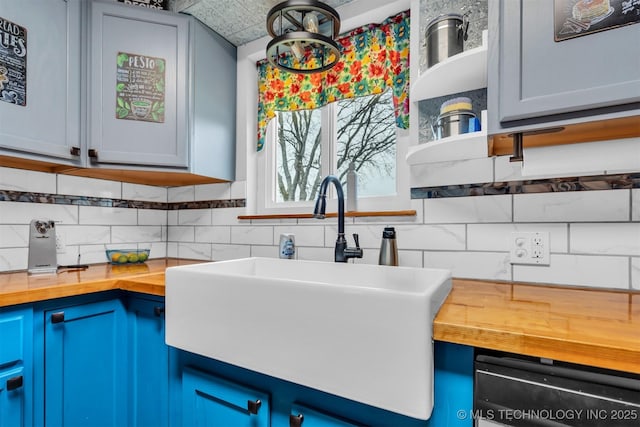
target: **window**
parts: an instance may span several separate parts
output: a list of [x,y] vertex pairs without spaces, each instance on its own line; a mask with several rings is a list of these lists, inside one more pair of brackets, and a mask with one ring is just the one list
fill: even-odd
[[[247,211],[258,214],[310,213],[323,177],[330,174],[337,175],[344,184],[349,164],[354,163],[358,173],[358,211],[382,211],[405,210],[410,208],[409,170],[404,163],[409,145],[409,12],[405,1],[380,2],[371,0],[378,6],[354,20],[354,28],[338,40],[343,50],[341,60],[326,74],[295,74],[283,72],[271,66],[257,52],[248,59],[256,63],[257,93],[247,88],[247,123],[240,121],[239,126],[256,124],[256,136],[247,135],[247,144],[255,143],[256,153],[248,152],[247,175],[247,194],[256,196],[247,198]],[[242,78],[249,80],[255,74],[252,69],[241,67]],[[254,92],[258,96],[257,106],[250,101]],[[252,114],[257,115],[257,123],[253,122]],[[337,208],[329,203],[329,211]]]
[[267,160],[265,187],[265,205],[266,209],[298,208],[297,212],[304,212],[316,198],[320,183],[327,174],[334,174],[340,179],[347,198],[346,177],[349,165],[352,161],[358,174],[358,199],[359,209],[386,210],[398,208],[388,203],[398,198],[397,135],[391,91],[387,90],[383,93],[338,101],[318,109],[287,112],[278,112],[276,118],[269,124],[265,153]]

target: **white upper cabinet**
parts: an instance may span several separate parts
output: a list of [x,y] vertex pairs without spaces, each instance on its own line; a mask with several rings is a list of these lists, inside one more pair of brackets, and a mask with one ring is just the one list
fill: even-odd
[[187,168],[189,159],[188,152],[189,135],[188,129],[189,51],[189,17],[110,2],[92,2],[90,13],[90,40],[88,52],[88,154],[92,166],[105,164],[111,167],[118,164]]
[[74,165],[79,164],[81,143],[80,133],[81,71],[80,61],[81,39],[81,0],[30,0],[26,5],[24,1],[0,0],[0,32],[9,43],[0,45],[0,154]]

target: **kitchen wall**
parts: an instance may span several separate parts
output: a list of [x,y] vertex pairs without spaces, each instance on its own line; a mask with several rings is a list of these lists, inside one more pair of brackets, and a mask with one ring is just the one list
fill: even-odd
[[151,248],[151,258],[166,257],[167,217],[167,188],[141,185],[0,167],[0,271],[26,270],[28,257],[29,224],[32,219],[49,219],[57,221],[56,229],[66,247],[65,254],[58,254],[58,264],[76,264],[80,253],[82,263],[98,263],[106,261],[105,247]]
[[[412,200],[412,206],[417,212],[416,217],[346,218],[346,234],[358,233],[365,257],[357,262],[376,264],[383,227],[389,225],[396,226],[401,266],[450,268],[455,277],[506,280],[640,290],[640,188],[576,191],[417,199]],[[337,228],[337,220],[293,219],[238,221],[236,216],[244,214],[242,209],[202,209],[169,211],[168,254],[172,256],[220,260],[251,256],[277,257],[280,233],[294,233],[296,241],[298,259],[332,261]],[[511,231],[548,231],[550,235],[551,266],[512,266],[509,261],[509,239]],[[200,186],[169,189],[169,201],[199,200]],[[605,179],[593,181],[596,188],[615,187]],[[488,163],[503,163],[502,159],[487,159]]]
[[[351,233],[358,233],[365,254],[362,262],[375,264],[383,228],[388,225],[396,226],[401,266],[451,268],[455,277],[519,281],[640,290],[640,169],[611,176],[604,172],[552,172],[533,178],[522,174],[521,164],[512,162],[505,156],[429,164],[412,168],[412,207],[418,213],[413,217],[347,218],[346,229],[352,245]],[[337,229],[336,219],[237,220],[246,210],[237,201],[247,198],[245,182],[164,188],[4,168],[0,168],[0,271],[24,270],[27,266],[29,220],[33,218],[48,218],[59,221],[57,228],[66,246],[66,253],[59,255],[59,264],[75,264],[80,253],[82,263],[104,262],[105,245],[151,247],[151,258],[167,256],[208,260],[221,260],[252,256],[277,257],[280,233],[295,233],[298,259],[331,261]],[[509,233],[516,231],[548,231],[550,235],[551,261],[549,266],[514,266],[509,263]],[[482,11],[486,1],[468,1],[464,4]],[[481,12],[472,27],[482,28],[486,21]],[[614,143],[620,145],[640,145],[637,139]],[[429,131],[421,119],[421,135]]]
[[[640,188],[630,188],[640,182],[639,174],[581,178],[579,187],[566,178],[538,181],[526,190],[541,192],[458,197],[413,198],[411,207],[417,211],[416,217],[346,218],[346,232],[359,234],[365,257],[357,262],[376,264],[382,229],[388,225],[396,226],[401,266],[449,268],[456,277],[536,282],[640,290]],[[104,246],[151,247],[151,258],[169,256],[207,260],[221,260],[252,256],[277,257],[280,233],[295,233],[298,259],[331,261],[337,229],[337,220],[293,219],[240,221],[236,216],[245,214],[244,207],[198,207],[203,206],[234,206],[233,200],[245,198],[243,182],[165,188],[5,168],[0,168],[0,271],[25,270],[27,265],[29,221],[33,218],[47,218],[59,221],[57,228],[66,246],[66,253],[58,255],[59,264],[76,263],[78,253],[84,263],[104,263]],[[551,266],[512,266],[509,262],[509,235],[515,231],[548,231],[550,235]],[[506,157],[484,159],[487,166],[498,171],[510,167]]]
[[[358,262],[376,263],[382,230],[385,225],[395,225],[398,231],[401,265],[450,268],[456,277],[527,281],[640,290],[640,203],[638,177],[598,176],[607,173],[597,165],[595,174],[579,167],[577,174],[562,172],[563,167],[568,171],[569,161],[560,169],[534,178],[523,175],[520,163],[512,164],[507,157],[485,158],[435,163],[412,167],[413,207],[418,212],[415,217],[347,219],[347,234],[358,232],[366,257]],[[243,214],[243,209],[194,209],[169,212],[168,254],[174,256],[221,260],[247,256],[277,256],[280,233],[295,233],[299,259],[332,261],[337,220],[292,219],[239,221],[236,216]],[[480,45],[481,31],[487,27],[487,0],[420,0],[420,34],[424,34],[428,20],[440,13],[470,11],[472,19],[468,49]],[[509,263],[509,236],[515,230],[550,231],[551,263],[549,267],[513,266]],[[239,111],[239,135],[252,136],[256,130],[250,125],[254,96],[247,96],[247,105]],[[198,186],[169,190],[169,202],[190,201],[198,205]],[[428,106],[420,102],[420,137],[428,135]],[[569,177],[592,176],[588,183]],[[247,51],[250,60],[253,46],[238,51]],[[528,152],[526,166],[534,165]],[[637,147],[640,141],[622,141]],[[253,144],[247,144],[247,156],[253,149]],[[441,100],[431,100],[438,108]],[[558,190],[584,190],[559,193]],[[247,170],[252,171],[253,165],[248,163]],[[543,179],[565,177],[554,181]],[[246,119],[240,114],[248,110]],[[255,61],[249,61],[249,70]],[[251,73],[241,75],[248,79]],[[262,47],[253,50],[264,52]]]

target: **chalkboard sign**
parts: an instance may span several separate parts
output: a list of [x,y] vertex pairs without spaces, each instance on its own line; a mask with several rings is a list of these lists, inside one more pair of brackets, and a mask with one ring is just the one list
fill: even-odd
[[640,23],[640,0],[554,0],[554,9],[555,41],[559,42],[568,39],[593,33],[612,29],[626,25]]
[[165,59],[130,53],[120,52],[117,55],[116,104],[116,118],[130,120],[164,123],[165,101]]
[[168,9],[168,0],[117,0],[120,2],[126,4],[144,7],[154,9],[164,9],[164,10]]
[[27,32],[26,28],[0,17],[0,100],[2,101],[21,106],[26,106],[27,64]]

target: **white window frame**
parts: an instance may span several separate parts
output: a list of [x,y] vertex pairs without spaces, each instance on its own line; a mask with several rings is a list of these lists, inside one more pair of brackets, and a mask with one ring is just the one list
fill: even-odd
[[[275,198],[277,190],[276,172],[277,152],[277,118],[273,118],[268,124],[263,152],[260,158],[264,172],[261,176],[258,187],[258,214],[299,213],[311,213],[315,201],[294,201],[276,202]],[[401,131],[396,128],[396,195],[380,196],[358,197],[358,211],[389,211],[409,209],[408,178],[408,168],[405,162],[408,138],[402,138]],[[337,103],[331,103],[321,108],[322,127],[321,138],[321,177],[337,173],[337,137],[335,127],[337,116]],[[329,211],[337,211],[337,205],[335,201],[327,206]],[[330,186],[329,200],[336,198],[334,187]]]
[[[275,155],[272,154],[274,149],[275,119],[270,120],[266,133],[265,146],[260,152],[256,151],[257,108],[256,101],[258,99],[256,62],[264,57],[265,48],[270,38],[266,37],[238,47],[238,100],[237,133],[238,139],[236,180],[246,180],[246,214],[267,215],[306,213],[311,213],[314,201],[274,203],[270,192],[276,187],[267,187],[267,181],[275,178]],[[411,209],[409,168],[405,161],[410,143],[410,131],[396,128],[396,195],[385,197],[359,197],[358,202],[358,211],[395,211]],[[342,18],[342,32],[373,22],[381,22],[388,17],[407,9],[411,6],[411,0],[367,0],[367,12],[362,12],[362,2],[356,1],[338,8]],[[337,159],[331,160],[329,151],[324,146],[334,146],[323,141],[322,160],[323,168],[330,164],[334,170]],[[332,200],[328,202],[327,211],[334,211],[338,208],[331,189]],[[330,132],[323,132],[324,139]],[[324,170],[323,177],[329,171]]]

